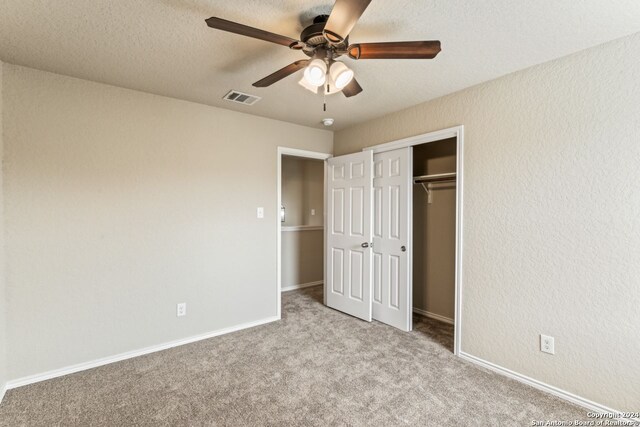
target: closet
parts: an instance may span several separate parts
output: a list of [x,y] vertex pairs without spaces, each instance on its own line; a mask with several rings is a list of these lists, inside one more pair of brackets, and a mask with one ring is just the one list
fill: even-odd
[[453,324],[455,316],[455,254],[456,230],[456,137],[424,144],[413,146],[413,302],[414,312],[422,315]]
[[461,262],[463,179],[463,126],[451,128],[366,148],[362,151],[327,159],[325,257],[325,305],[366,321],[378,321],[405,331],[412,331],[413,312],[445,322],[455,323],[454,340],[454,354],[460,349],[461,285]]

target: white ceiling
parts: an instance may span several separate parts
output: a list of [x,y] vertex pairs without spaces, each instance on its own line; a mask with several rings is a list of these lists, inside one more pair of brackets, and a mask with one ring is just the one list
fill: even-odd
[[[373,0],[351,35],[350,42],[418,40],[441,39],[443,50],[435,60],[345,60],[355,71],[364,92],[348,100],[339,93],[328,98],[328,113],[322,112],[322,96],[312,94],[298,85],[299,73],[268,88],[253,88],[252,83],[305,55],[281,46],[208,28],[203,19],[216,16],[295,38],[316,14],[330,12],[332,0],[263,0],[257,1],[179,0],[0,0],[0,60],[62,74],[316,127],[323,117],[335,117],[334,130],[408,107],[523,68],[569,54],[640,30],[640,0],[482,0]],[[263,97],[255,106],[237,105],[221,99],[231,88]]]

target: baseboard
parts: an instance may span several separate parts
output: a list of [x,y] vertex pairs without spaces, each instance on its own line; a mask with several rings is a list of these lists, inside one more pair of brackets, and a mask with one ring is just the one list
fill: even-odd
[[[622,411],[617,411],[610,408],[574,394],[521,374],[461,351],[459,357],[480,366],[540,390],[556,396],[572,403],[580,406],[593,412],[618,414]],[[634,419],[627,418],[626,421],[630,421]]]
[[414,313],[443,322],[449,324],[454,325],[455,323],[453,319],[444,316],[429,312],[428,311],[413,307],[413,311]]
[[320,281],[311,282],[302,284],[285,287],[281,289],[281,292],[283,292],[300,289],[320,285],[324,283],[321,279]]
[[113,363],[141,356],[179,346],[250,328],[276,321],[281,319],[275,316],[256,321],[250,322],[219,330],[169,342],[111,356],[58,369],[13,380],[8,382],[6,386],[7,390],[27,385],[82,371]]
[[5,383],[0,389],[0,404],[1,404],[3,400],[7,390],[7,386]]

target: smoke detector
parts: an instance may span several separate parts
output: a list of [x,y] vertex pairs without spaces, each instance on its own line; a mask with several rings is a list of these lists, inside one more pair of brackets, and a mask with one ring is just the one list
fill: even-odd
[[332,118],[324,118],[322,121],[323,125],[328,127],[332,126],[334,123],[334,119]]

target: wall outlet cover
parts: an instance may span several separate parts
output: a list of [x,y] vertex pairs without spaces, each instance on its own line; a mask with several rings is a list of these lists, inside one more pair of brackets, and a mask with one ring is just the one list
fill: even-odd
[[540,350],[543,352],[550,354],[555,354],[555,352],[554,337],[549,336],[545,335],[540,335]]

